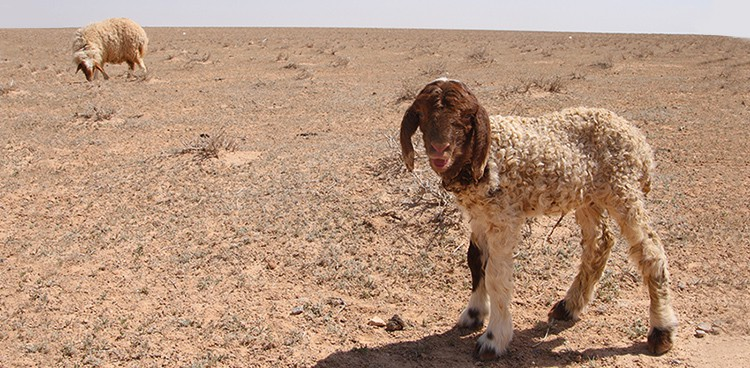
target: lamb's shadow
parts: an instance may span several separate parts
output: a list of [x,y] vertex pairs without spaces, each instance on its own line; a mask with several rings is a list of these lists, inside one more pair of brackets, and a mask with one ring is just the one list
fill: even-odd
[[[428,336],[416,341],[400,342],[374,348],[359,348],[336,352],[318,362],[315,367],[450,367],[468,367],[477,365],[477,361],[471,356],[478,334],[468,334],[463,330],[454,328],[443,333]],[[565,340],[555,334],[560,330],[571,326],[566,324],[557,329],[555,333],[546,334],[547,328],[532,328],[520,331],[516,330],[508,352],[499,359],[482,365],[496,367],[521,367],[525,366],[556,367],[580,363],[590,359],[599,359],[614,356],[646,354],[646,343],[637,343],[627,347],[595,348],[578,351],[566,349],[555,352],[551,350],[564,344]]]

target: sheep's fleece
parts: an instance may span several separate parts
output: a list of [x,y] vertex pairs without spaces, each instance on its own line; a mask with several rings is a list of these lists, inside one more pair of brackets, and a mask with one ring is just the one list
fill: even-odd
[[133,71],[136,64],[146,71],[146,67],[143,61],[143,57],[147,50],[148,38],[143,28],[133,21],[126,18],[110,18],[79,29],[75,32],[73,43],[73,61],[78,67],[77,71],[82,70],[90,82],[94,78],[97,71],[101,71],[106,79],[110,78],[103,69],[105,63],[119,64],[125,62]]

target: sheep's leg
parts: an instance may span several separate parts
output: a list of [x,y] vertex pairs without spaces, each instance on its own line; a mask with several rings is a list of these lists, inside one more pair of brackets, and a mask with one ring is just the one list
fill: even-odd
[[483,325],[485,319],[489,313],[489,302],[484,281],[486,250],[483,257],[482,249],[477,245],[478,241],[472,233],[467,256],[467,262],[471,272],[472,282],[472,292],[468,304],[459,317],[458,326],[462,328],[467,328],[473,330],[479,330]]
[[490,317],[485,333],[476,341],[475,356],[483,361],[496,358],[505,352],[513,336],[513,325],[510,310],[510,306],[513,290],[513,260],[512,256],[513,250],[520,238],[521,222],[509,224],[504,224],[502,229],[496,226],[492,226],[487,233],[487,245],[488,257],[485,269],[485,284],[490,303]]
[[593,298],[595,285],[601,277],[615,240],[607,225],[607,219],[604,215],[602,209],[596,206],[585,206],[577,210],[575,214],[582,233],[581,243],[582,247],[582,256],[578,273],[564,298],[554,305],[548,314],[549,319],[562,320],[577,320],[580,314]]
[[649,351],[655,354],[662,354],[670,350],[673,344],[678,323],[675,313],[671,306],[669,283],[668,263],[661,240],[651,227],[641,199],[639,198],[610,212],[616,218],[624,236],[630,244],[630,257],[638,266],[649,292],[650,302],[650,322],[651,328],[648,334],[647,343]]

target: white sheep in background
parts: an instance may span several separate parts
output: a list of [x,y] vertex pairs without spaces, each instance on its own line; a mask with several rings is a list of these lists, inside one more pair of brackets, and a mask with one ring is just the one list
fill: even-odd
[[510,306],[513,284],[513,252],[521,237],[521,229],[527,217],[573,212],[582,232],[582,260],[579,271],[566,296],[552,307],[547,317],[558,320],[576,320],[593,297],[595,284],[601,276],[615,239],[608,228],[608,215],[615,219],[630,245],[630,257],[638,266],[649,291],[651,328],[647,338],[648,350],[660,355],[672,347],[678,322],[671,305],[667,261],[660,239],[650,226],[644,206],[645,195],[649,190],[653,162],[652,153],[642,134],[624,119],[607,110],[582,108],[570,109],[536,118],[505,116],[490,117],[466,85],[456,80],[439,79],[425,86],[406,112],[402,121],[400,137],[404,162],[409,170],[413,170],[414,154],[411,138],[418,128],[422,131],[430,166],[442,178],[443,186],[454,194],[459,205],[467,216],[472,230],[468,261],[472,276],[472,293],[467,307],[459,317],[458,326],[479,329],[489,314],[487,330],[477,341],[475,355],[481,359],[494,359],[506,351],[513,334]]
[[136,64],[146,72],[147,70],[143,60],[143,57],[147,50],[148,38],[143,28],[133,21],[126,18],[110,18],[79,29],[75,32],[73,44],[73,60],[77,67],[76,73],[81,69],[89,82],[96,77],[97,71],[101,71],[105,79],[110,79],[103,67],[105,63],[119,64],[125,62],[129,65],[130,70],[134,70]]

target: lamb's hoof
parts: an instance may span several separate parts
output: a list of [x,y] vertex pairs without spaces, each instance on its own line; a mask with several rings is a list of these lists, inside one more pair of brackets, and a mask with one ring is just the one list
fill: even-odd
[[566,303],[564,299],[558,302],[552,307],[548,313],[548,318],[551,322],[553,320],[564,321],[569,321],[573,320],[573,317],[566,307]]
[[497,344],[494,343],[495,337],[491,331],[486,331],[483,335],[479,337],[475,346],[474,353],[474,358],[483,361],[489,361],[498,359],[505,351],[505,348],[501,349],[498,348]]
[[647,342],[648,350],[653,354],[657,355],[661,355],[667,352],[671,349],[673,345],[672,336],[672,331],[670,330],[662,329],[653,327],[649,333],[647,338]]
[[463,312],[457,324],[459,328],[468,330],[472,331],[476,331],[482,328],[484,323],[484,319],[480,316],[480,312],[474,308],[469,308]]
[[477,342],[474,351],[473,355],[475,359],[482,361],[490,361],[495,360],[499,358],[501,354],[496,351],[495,348],[489,345],[483,344],[481,342]]

